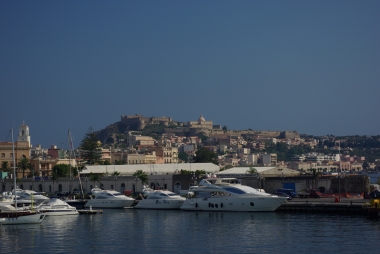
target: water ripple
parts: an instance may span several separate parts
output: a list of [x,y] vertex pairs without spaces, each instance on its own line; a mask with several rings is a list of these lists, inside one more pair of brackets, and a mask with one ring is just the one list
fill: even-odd
[[315,214],[258,213],[236,212],[196,212],[120,209],[104,210],[104,214],[55,217],[47,217],[41,225],[3,225],[0,229],[0,247],[1,253],[157,253],[193,253],[197,252],[220,253],[332,253],[338,252],[353,253],[371,252],[376,253],[380,246],[378,237],[380,229],[379,221],[371,221],[363,217]]

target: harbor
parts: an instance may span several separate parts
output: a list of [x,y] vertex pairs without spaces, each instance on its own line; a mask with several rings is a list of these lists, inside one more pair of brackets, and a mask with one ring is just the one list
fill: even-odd
[[[379,222],[375,220],[368,220],[365,216],[355,215],[340,215],[330,214],[282,212],[221,212],[201,211],[187,212],[179,210],[108,209],[107,209],[103,209],[103,214],[68,216],[47,216],[43,223],[34,225],[9,225],[0,227],[0,248],[2,253],[156,253],[195,253],[199,252],[216,253],[297,253],[336,253],[342,252],[342,246],[350,246],[344,253],[377,253],[379,226]],[[363,238],[366,242],[363,249]]]

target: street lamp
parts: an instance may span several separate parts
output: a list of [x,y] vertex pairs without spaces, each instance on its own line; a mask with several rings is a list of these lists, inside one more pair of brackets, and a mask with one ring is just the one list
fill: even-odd
[[338,175],[338,186],[339,184],[338,189],[339,201],[340,203],[340,170],[339,168]]
[[84,179],[84,180],[86,184],[86,193],[87,191],[87,185],[88,179],[86,175]]
[[44,192],[44,188],[45,190],[44,185],[44,179],[42,175],[41,178],[42,186],[41,184],[42,188],[41,192]]
[[195,173],[192,173],[192,178],[190,179],[194,182],[192,183],[195,187],[197,184],[196,177]]
[[282,185],[284,182],[284,174],[285,173],[281,172],[282,181]]
[[69,191],[72,192],[73,190],[72,182],[74,181],[74,178],[70,178]]
[[137,187],[138,177],[135,177],[134,181],[135,179],[135,185],[133,191],[135,194],[136,192]]
[[259,180],[259,190],[261,193],[261,178],[258,174],[257,177],[258,182]]

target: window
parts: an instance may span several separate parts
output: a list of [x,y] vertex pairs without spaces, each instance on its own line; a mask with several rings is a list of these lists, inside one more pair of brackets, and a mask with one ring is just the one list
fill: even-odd
[[5,153],[2,153],[1,156],[3,159],[5,157]]
[[10,153],[10,157],[13,158],[13,153]]
[[235,193],[238,194],[243,194],[246,193],[242,190],[235,188],[227,187],[223,187],[223,189],[229,192]]

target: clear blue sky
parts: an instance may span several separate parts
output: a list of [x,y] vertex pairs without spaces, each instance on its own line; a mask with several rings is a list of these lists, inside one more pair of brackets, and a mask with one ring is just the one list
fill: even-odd
[[380,135],[380,1],[130,1],[16,1],[2,0],[0,4],[0,55],[1,109],[0,140],[4,142],[12,125],[17,130],[23,121],[29,126],[33,145],[41,144],[45,147],[55,144],[67,148],[67,129],[71,128],[76,147],[90,126],[96,131],[120,120],[120,115],[142,114],[146,116],[168,116],[179,121],[197,120],[200,114],[217,124],[226,125],[228,129],[281,130],[295,130],[301,133],[316,135]]

